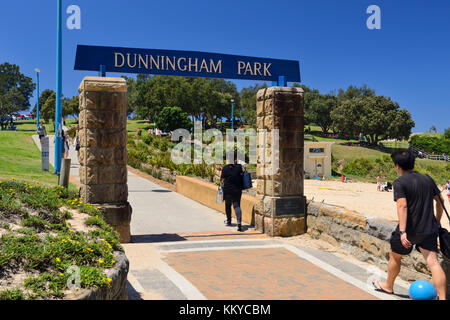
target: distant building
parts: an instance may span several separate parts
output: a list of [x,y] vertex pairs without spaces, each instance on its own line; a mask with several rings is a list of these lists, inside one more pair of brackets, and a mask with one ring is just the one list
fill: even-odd
[[306,174],[311,178],[315,176],[323,177],[327,178],[331,177],[332,170],[331,167],[331,145],[335,142],[305,142],[304,149],[304,169]]

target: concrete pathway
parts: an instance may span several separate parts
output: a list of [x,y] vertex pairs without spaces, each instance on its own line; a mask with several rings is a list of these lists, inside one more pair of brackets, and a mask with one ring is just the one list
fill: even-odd
[[[122,245],[130,262],[130,269],[128,277],[129,298],[150,300],[161,299],[188,300],[217,299],[252,300],[256,299],[269,300],[285,299],[292,300],[307,300],[322,299],[341,300],[406,299],[408,284],[399,280],[395,296],[376,292],[370,284],[371,279],[385,278],[385,273],[372,265],[360,262],[351,257],[320,246],[320,241],[312,240],[306,235],[295,239],[268,238],[247,225],[244,233],[237,233],[235,227],[224,227],[224,215],[128,171],[129,201],[133,209],[131,225],[132,243]],[[77,156],[72,147],[69,154],[72,160],[71,177],[79,181]],[[50,137],[50,163],[54,162],[53,137]],[[35,143],[40,147],[39,138],[34,136]]]

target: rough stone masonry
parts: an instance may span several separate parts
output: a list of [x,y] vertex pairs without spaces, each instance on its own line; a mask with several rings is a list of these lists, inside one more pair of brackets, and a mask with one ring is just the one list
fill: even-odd
[[79,135],[80,145],[79,158],[80,168],[79,172],[81,185],[80,190],[80,195],[86,202],[99,205],[105,217],[106,221],[120,233],[120,241],[125,243],[130,242],[130,225],[132,209],[128,201],[127,170],[127,112],[127,85],[125,80],[121,78],[84,77],[79,88],[79,103],[80,107],[79,124]]
[[[305,219],[306,209],[306,199],[304,195],[303,169],[304,139],[304,94],[302,88],[282,87],[272,87],[260,90],[257,94],[257,123],[258,131],[266,130],[267,134],[264,140],[263,135],[258,134],[257,186],[257,191],[255,207],[255,228],[271,236],[291,236],[306,233]],[[267,163],[267,159],[273,159],[274,157],[279,159],[279,168],[271,172],[266,170],[275,164]],[[279,148],[274,144],[277,140],[272,138],[275,133],[275,129],[279,130]]]

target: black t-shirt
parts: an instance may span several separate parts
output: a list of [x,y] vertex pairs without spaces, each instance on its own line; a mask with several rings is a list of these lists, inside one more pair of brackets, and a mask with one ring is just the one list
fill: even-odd
[[239,164],[232,165],[234,166],[226,165],[222,170],[221,179],[225,178],[223,189],[225,191],[233,191],[242,190],[243,185],[242,184],[242,174],[243,170],[241,165]]
[[407,216],[406,233],[411,236],[420,235],[430,235],[438,233],[439,227],[434,214],[433,200],[436,195],[440,194],[440,191],[432,178],[426,175],[414,171],[405,174],[394,181],[394,202],[401,198],[406,198],[407,204]]

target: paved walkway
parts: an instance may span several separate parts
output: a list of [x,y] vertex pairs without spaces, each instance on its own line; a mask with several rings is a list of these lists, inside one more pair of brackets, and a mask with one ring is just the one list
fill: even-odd
[[[245,227],[246,232],[238,233],[235,227],[224,227],[224,215],[128,171],[129,198],[133,211],[131,226],[132,243],[122,245],[130,262],[129,279],[129,299],[173,299],[177,300],[228,299],[268,300],[285,299],[292,300],[341,299],[350,300],[403,299],[407,298],[407,283],[399,282],[400,286],[396,289],[396,296],[376,292],[370,285],[370,279],[381,277],[385,277],[385,273],[371,265],[360,262],[350,257],[314,245],[318,242],[305,236],[293,241],[279,238],[273,239],[257,232],[249,226]],[[71,175],[73,179],[78,179],[78,163],[75,150],[71,149],[70,156],[72,160]],[[54,160],[52,143],[50,143],[50,162]],[[39,140],[35,135],[34,139],[39,147]]]

